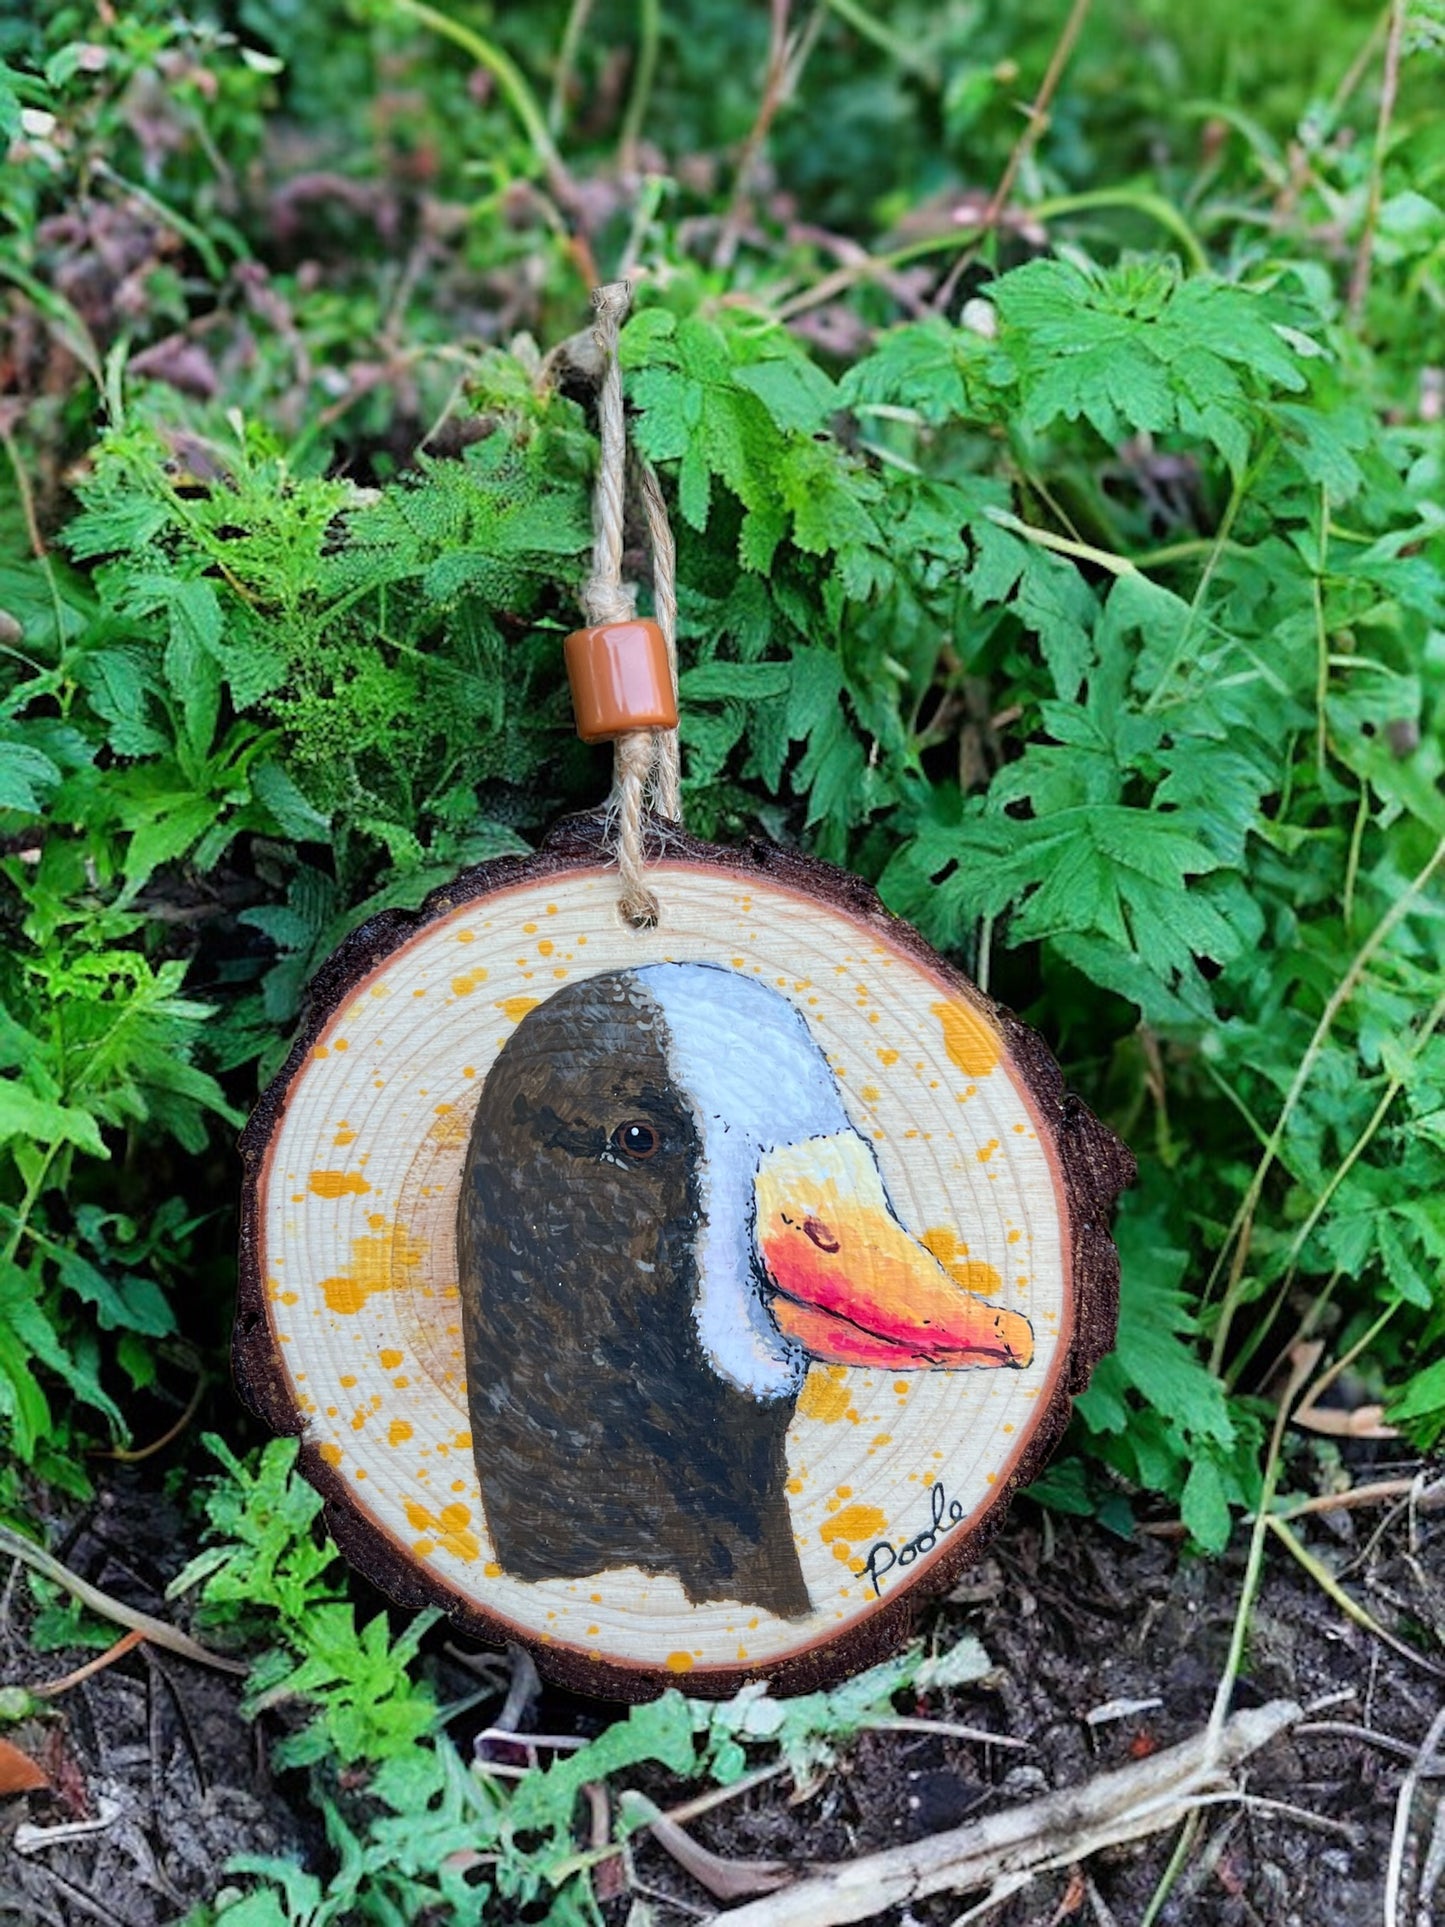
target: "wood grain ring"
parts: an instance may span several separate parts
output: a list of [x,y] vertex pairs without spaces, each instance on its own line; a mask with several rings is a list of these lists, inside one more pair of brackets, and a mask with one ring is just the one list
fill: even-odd
[[[1113,1344],[1117,1312],[1118,1266],[1108,1227],[1119,1190],[1133,1179],[1133,1161],[1125,1148],[1063,1086],[1061,1074],[1041,1040],[1009,1013],[992,1004],[930,949],[918,934],[884,909],[872,889],[850,874],[771,845],[756,842],[741,850],[719,849],[666,828],[653,831],[648,857],[664,867],[654,873],[664,904],[663,924],[653,933],[619,929],[607,956],[596,946],[590,956],[573,950],[571,975],[584,976],[594,963],[616,968],[616,956],[636,953],[640,961],[668,956],[667,880],[673,865],[681,887],[722,891],[732,903],[773,908],[786,900],[800,917],[816,905],[823,944],[838,937],[840,922],[859,950],[866,946],[878,972],[899,967],[901,983],[911,969],[920,981],[906,992],[914,1001],[934,995],[943,1001],[928,1008],[960,1010],[969,1024],[981,1020],[997,1038],[1000,1067],[1007,1081],[990,1086],[1024,1106],[1012,1128],[1019,1136],[1018,1152],[1035,1133],[1051,1177],[1057,1220],[1060,1308],[1057,1336],[1045,1347],[1026,1413],[1009,1404],[1012,1420],[983,1493],[975,1478],[965,1515],[939,1532],[905,1578],[895,1571],[881,1597],[872,1598],[860,1570],[861,1541],[837,1549],[838,1533],[819,1530],[846,1509],[850,1486],[839,1485],[840,1499],[806,1467],[798,1507],[810,1518],[805,1537],[815,1597],[820,1555],[814,1539],[831,1539],[841,1604],[830,1601],[831,1620],[820,1610],[803,1622],[768,1620],[760,1649],[750,1648],[746,1626],[727,1625],[728,1654],[720,1652],[723,1635],[709,1618],[702,1646],[661,1651],[681,1625],[675,1606],[658,1609],[663,1628],[658,1648],[636,1658],[602,1642],[590,1644],[587,1582],[552,1610],[552,1631],[542,1609],[544,1588],[512,1588],[506,1612],[489,1603],[480,1575],[500,1572],[494,1562],[479,1558],[477,1529],[486,1525],[475,1504],[479,1491],[465,1451],[465,1385],[437,1390],[443,1374],[454,1369],[459,1340],[440,1337],[432,1312],[415,1293],[386,1300],[386,1314],[398,1336],[396,1347],[409,1369],[395,1374],[405,1391],[399,1400],[380,1382],[361,1378],[355,1413],[319,1401],[342,1397],[329,1384],[308,1389],[297,1377],[295,1333],[282,1342],[281,1325],[295,1323],[284,1302],[290,1285],[317,1286],[296,1273],[282,1284],[276,1262],[283,1246],[297,1264],[321,1264],[304,1254],[312,1247],[287,1243],[280,1228],[287,1210],[314,1210],[319,1224],[332,1206],[339,1229],[316,1234],[323,1240],[353,1237],[368,1219],[393,1255],[400,1249],[430,1296],[442,1269],[455,1265],[454,1251],[433,1260],[419,1255],[428,1247],[382,1211],[367,1212],[368,1205],[394,1206],[403,1188],[413,1203],[427,1189],[442,1193],[443,1184],[428,1186],[465,1135],[466,1105],[450,1096],[416,1115],[418,1139],[429,1133],[433,1151],[395,1155],[387,1183],[372,1184],[364,1154],[358,1164],[352,1153],[361,1141],[349,1108],[334,1141],[345,1146],[332,1160],[336,1168],[308,1172],[272,1169],[289,1112],[300,1118],[309,1100],[306,1080],[319,1064],[335,1073],[339,1027],[363,1030],[373,1008],[364,999],[385,994],[388,981],[401,982],[407,957],[436,956],[436,947],[498,899],[515,906],[599,883],[598,903],[615,896],[615,876],[605,873],[601,820],[584,816],[562,822],[535,855],[487,863],[463,874],[414,913],[386,912],[360,927],[322,968],[311,987],[307,1015],[285,1067],[262,1098],[241,1142],[244,1165],[240,1287],[233,1345],[237,1386],[252,1409],[280,1435],[301,1435],[300,1464],[325,1498],[327,1523],[345,1555],[400,1604],[409,1608],[440,1604],[462,1630],[488,1642],[518,1640],[530,1647],[543,1673],[575,1689],[628,1700],[650,1697],[669,1684],[685,1683],[689,1691],[708,1696],[727,1696],[748,1680],[766,1677],[780,1694],[813,1690],[885,1655],[905,1636],[921,1601],[949,1588],[960,1569],[977,1558],[997,1531],[1013,1494],[1037,1474],[1067,1423],[1073,1396],[1086,1386],[1092,1368]],[[398,1514],[402,1500],[366,1479],[367,1467],[356,1455],[364,1438],[373,1470],[378,1463],[372,1444],[384,1427],[411,1440],[419,1412],[447,1460],[416,1468],[408,1477],[436,1477],[426,1487],[411,1486],[404,1523]],[[920,1463],[909,1479],[917,1482],[905,1511],[890,1506],[884,1537],[902,1546],[911,1528],[927,1528],[931,1485],[952,1472],[931,1473]],[[889,1115],[889,1094],[873,1090],[873,1102],[859,1097],[865,1075],[856,1066],[846,1088],[850,1116],[860,1129]],[[877,1128],[878,1157],[903,1208],[910,1180],[892,1140],[920,1135]],[[508,1000],[501,993],[516,982],[487,982],[489,1012],[536,1001],[550,990],[530,949],[515,964],[529,963],[536,995]],[[860,1028],[868,1016],[877,1024],[877,1009],[870,1010],[862,970],[836,966],[858,1012],[854,1037],[883,1036]],[[348,1091],[355,1093],[388,1081],[364,1075],[372,1067],[359,1045],[356,1057],[345,1059]],[[811,979],[786,973],[777,980],[797,1003],[828,1004],[824,985],[805,1000]],[[440,1437],[439,1397],[463,1413],[448,1441]],[[981,1381],[1004,1374],[919,1373],[920,1380]],[[850,1409],[853,1462],[861,1463],[858,1424],[871,1414]],[[463,985],[475,946],[450,952]],[[455,1210],[454,1196],[426,1206],[434,1229],[440,1212]],[[425,1394],[406,1382],[419,1357],[428,1387]],[[973,1100],[977,1084],[966,1084],[950,1096],[959,1106]],[[926,1081],[934,1065],[926,1056],[917,1063],[919,1092]],[[699,961],[742,965],[742,960],[704,952]],[[840,1026],[852,1021],[837,999],[830,1005]],[[965,1259],[949,1267],[974,1288]],[[475,1091],[485,1077],[479,1061],[467,1082]],[[534,1592],[540,1603],[536,1612],[517,1610]],[[755,976],[777,960],[768,955],[766,965],[747,964]],[[534,937],[551,964],[552,944]],[[861,1381],[871,1394],[878,1375],[869,1374]],[[325,1373],[335,1372],[329,1353],[321,1362]],[[938,1107],[951,1093],[945,1091],[928,1100]],[[358,1384],[349,1370],[335,1383]],[[267,1252],[268,1222],[277,1248]],[[874,1508],[854,1506],[853,1513],[871,1516]],[[810,1016],[826,1032],[823,1011]],[[352,1296],[366,1299],[364,1279]],[[393,1115],[400,1099],[384,1098]],[[409,994],[420,1000],[426,993],[420,985]],[[394,1360],[396,1354],[384,1347],[379,1356]],[[981,1143],[971,1155],[991,1155]],[[332,1278],[333,1296],[345,1281]],[[961,1150],[950,1168],[961,1170]],[[898,1055],[879,1049],[881,1061]],[[556,977],[570,974],[559,961]],[[438,1536],[450,1550],[436,1551]],[[720,938],[712,952],[728,948]],[[494,1015],[489,1028],[504,1027]],[[734,1622],[747,1611],[734,1608]],[[936,1179],[925,1174],[924,1189]]]

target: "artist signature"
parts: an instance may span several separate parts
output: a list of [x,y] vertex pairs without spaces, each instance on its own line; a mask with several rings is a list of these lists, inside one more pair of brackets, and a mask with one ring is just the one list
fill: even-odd
[[876,1598],[881,1596],[881,1579],[895,1567],[906,1567],[932,1551],[939,1538],[961,1523],[966,1515],[962,1503],[947,1498],[943,1483],[939,1479],[930,1489],[931,1518],[930,1525],[898,1547],[886,1540],[877,1541],[870,1549],[863,1575],[872,1582]]

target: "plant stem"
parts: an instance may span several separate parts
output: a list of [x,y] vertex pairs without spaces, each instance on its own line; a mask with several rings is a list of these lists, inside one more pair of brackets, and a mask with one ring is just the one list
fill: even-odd
[[1294,1558],[1347,1618],[1437,1679],[1445,1679],[1445,1668],[1382,1626],[1367,1609],[1345,1591],[1329,1568],[1306,1547],[1281,1516],[1272,1513],[1266,1522]]
[[1251,1223],[1267,1177],[1279,1153],[1287,1124],[1318,1062],[1337,1016],[1352,996],[1369,965],[1398,924],[1411,912],[1445,857],[1445,839],[1441,841],[1428,861],[1402,894],[1391,905],[1356,954],[1327,1001],[1295,1075],[1216,1262],[1214,1276],[1232,1244],[1236,1253],[1221,1307],[1210,1362],[1212,1371],[1220,1372],[1234,1313],[1238,1309],[1241,1281],[1249,1244],[1243,1229]]
[[1127,558],[1084,542],[1071,539],[1027,523],[1005,510],[989,510],[989,519],[1025,540],[1050,551],[1091,563],[1116,576],[1134,576],[1140,573],[1136,564]]
[[1224,553],[1247,490],[1263,463],[1262,456],[1259,464],[1243,471],[1234,479],[1229,500],[1211,543],[1206,561],[1190,601],[1188,614],[1165,668],[1158,678],[1144,706],[1146,715],[1156,709],[1164,700],[1176,674],[1184,660],[1198,614],[1214,574]]
[[[959,231],[932,234],[881,255],[863,255],[844,264],[810,286],[780,300],[771,311],[780,322],[829,302],[858,284],[883,281],[900,268],[937,253],[951,252],[964,236],[983,233],[981,222]],[[1120,188],[1054,197],[1035,203],[1025,210],[1030,220],[1041,223],[1097,208],[1130,208],[1158,222],[1180,239],[1193,267],[1207,269],[1207,255],[1183,216],[1161,197],[1145,191]]]
[[554,194],[568,207],[576,205],[575,185],[550,134],[541,110],[523,73],[503,48],[422,0],[389,0],[393,10],[409,16],[438,35],[453,42],[495,78],[503,96],[527,136]]
[[1323,582],[1327,564],[1328,542],[1328,500],[1326,492],[1322,487],[1320,505],[1319,549],[1316,565],[1311,575],[1311,588],[1316,638],[1316,749],[1317,774],[1322,785],[1326,777],[1328,754],[1328,736],[1326,714],[1329,680],[1330,655],[1324,603]]
[[1219,1680],[1208,1726],[1208,1754],[1213,1755],[1224,1727],[1244,1653],[1252,1609],[1262,1574],[1265,1541],[1271,1505],[1277,1488],[1285,1431],[1291,1411],[1315,1360],[1298,1357],[1278,1405],[1263,1472],[1260,1499],[1251,1532],[1245,1570],[1224,1669]]
[[571,82],[577,54],[592,10],[593,0],[572,0],[559,49],[546,118],[547,130],[554,139],[560,135],[565,121],[567,106],[566,96]]
[[[1008,158],[979,223],[980,237],[993,232],[1007,204],[1020,168],[1033,151],[1046,128],[1053,99],[1089,11],[1091,0],[1074,0],[1052,52],[1036,97],[1027,112],[1025,125]],[[978,243],[975,239],[964,249],[936,293],[932,305],[935,312],[945,312],[961,278],[975,254]]]
[[11,469],[31,550],[45,577],[55,621],[57,666],[63,662],[65,650],[65,612],[53,564],[41,531],[29,477],[21,460],[19,450],[7,422],[0,417],[0,441]]
[[908,71],[935,88],[939,83],[939,76],[935,66],[927,57],[912,47],[858,0],[824,0],[827,8],[856,32],[862,38],[870,42]]
[[[1342,1160],[1337,1165],[1291,1242],[1285,1264],[1285,1269],[1268,1314],[1250,1334],[1226,1379],[1231,1389],[1268,1333],[1294,1279],[1296,1267],[1305,1244],[1336,1193],[1375,1136],[1407,1080],[1409,1072],[1445,1017],[1445,994],[1441,995],[1427,1016],[1400,1071],[1391,1076],[1371,1116]],[[1398,1307],[1398,1299],[1387,1309],[1386,1318]]]
[[730,200],[720,227],[712,262],[714,269],[723,272],[732,266],[740,238],[746,203],[756,166],[771,125],[788,89],[791,42],[789,31],[790,0],[770,0],[770,39],[762,93],[757,113],[740,156]]
[[1374,240],[1382,199],[1384,163],[1397,97],[1407,0],[1391,0],[1375,140],[1371,159],[1367,203],[1350,280],[1347,304],[1349,317],[1357,329],[1361,325],[1368,296],[1372,269]]
[[639,41],[634,74],[619,141],[619,169],[625,174],[635,174],[637,170],[636,149],[650,100],[655,73],[660,39],[661,15],[660,0],[639,0]]

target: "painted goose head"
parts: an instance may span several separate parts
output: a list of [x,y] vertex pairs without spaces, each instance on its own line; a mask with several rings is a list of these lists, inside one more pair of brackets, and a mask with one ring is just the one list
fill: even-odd
[[488,1528],[501,1566],[520,1579],[579,1578],[620,1566],[676,1576],[690,1601],[730,1599],[788,1617],[810,1611],[786,1500],[786,1434],[810,1360],[906,1370],[1028,1364],[1033,1336],[1026,1320],[963,1291],[897,1220],[869,1144],[850,1123],[831,1069],[798,1010],[776,991],[717,966],[662,964],[594,976],[561,989],[522,1018],[487,1075],[472,1128],[458,1214],[459,1274],[475,1449]]

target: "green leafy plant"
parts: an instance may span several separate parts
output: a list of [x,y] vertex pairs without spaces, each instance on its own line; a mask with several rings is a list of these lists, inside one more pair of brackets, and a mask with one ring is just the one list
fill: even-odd
[[780,1703],[755,1686],[720,1704],[687,1700],[676,1690],[632,1711],[594,1740],[514,1782],[465,1765],[441,1728],[445,1716],[413,1671],[420,1643],[438,1615],[422,1613],[395,1639],[380,1613],[363,1626],[346,1598],[338,1555],[316,1532],[321,1499],[295,1470],[295,1442],[275,1440],[246,1464],[214,1436],[205,1442],[224,1470],[207,1488],[205,1507],[212,1539],[170,1586],[173,1599],[194,1594],[203,1628],[264,1645],[248,1676],[246,1709],[253,1718],[299,1702],[312,1717],[272,1748],[277,1766],[316,1770],[317,1798],[339,1866],[327,1881],[280,1860],[239,1855],[229,1870],[264,1882],[247,1894],[233,1889],[218,1916],[236,1927],[410,1918],[427,1905],[460,1908],[469,1919],[496,1900],[529,1907],[554,1924],[601,1919],[589,1880],[600,1854],[576,1851],[572,1826],[583,1787],[650,1763],[680,1779],[736,1784],[760,1753],[775,1751],[802,1783],[865,1726],[889,1723],[897,1694],[939,1691],[986,1676],[991,1664],[977,1641],[966,1639],[944,1654],[926,1656],[918,1646],[834,1689]]
[[[817,8],[770,92],[767,9],[528,7],[487,23],[409,1],[169,9],[143,1],[0,22],[0,549],[0,1510],[32,1527],[93,1487],[96,1452],[175,1424],[174,1366],[225,1383],[236,1125],[285,1051],[309,977],[349,929],[602,798],[607,764],[572,736],[558,651],[586,564],[594,424],[554,345],[583,324],[587,283],[625,263],[638,283],[622,353],[633,439],[658,469],[678,536],[686,813],[701,835],[769,834],[849,865],[1051,1040],[1077,1089],[1139,1152],[1142,1179],[1121,1212],[1122,1328],[1037,1496],[1126,1532],[1140,1508],[1182,1518],[1196,1548],[1224,1547],[1234,1518],[1315,1477],[1310,1447],[1265,1448],[1290,1351],[1317,1338],[1418,1449],[1445,1437],[1445,650],[1438,324],[1445,293],[1439,5],[1410,0],[1379,33],[1345,0],[1287,0],[1257,17],[1097,0],[1065,64],[1057,5]],[[214,1539],[182,1576],[214,1630],[264,1647],[249,1689],[325,1821],[333,1861],[224,1896],[234,1924],[478,1916],[484,1899],[591,1917],[571,1825],[578,1778],[649,1764],[731,1783],[767,1747],[803,1773],[920,1672],[878,1674],[840,1697],[700,1710],[672,1696],[513,1792],[473,1775],[446,1739],[417,1629],[359,1619],[282,1445],[252,1465],[229,1447],[206,1503]],[[214,1389],[208,1420],[230,1438],[241,1417]],[[76,1614],[49,1607],[40,1631],[78,1637]],[[1048,74],[1050,95],[1021,125],[1015,103]]]

